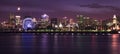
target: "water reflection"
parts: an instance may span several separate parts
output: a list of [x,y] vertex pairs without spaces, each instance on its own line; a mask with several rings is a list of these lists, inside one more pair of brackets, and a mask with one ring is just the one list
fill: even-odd
[[57,54],[58,52],[58,46],[59,48],[58,43],[58,38],[57,34],[58,36],[57,32],[54,36],[54,53]]
[[119,34],[104,35],[88,34],[90,35],[86,34],[76,34],[78,35],[74,34],[68,34],[70,33],[63,34],[55,33],[51,34],[47,33],[41,33],[37,34],[33,33],[21,33],[15,34],[16,33],[12,34],[11,34],[7,36],[3,34],[2,35],[1,37],[0,35],[0,46],[1,44],[0,48],[1,50],[0,54],[9,54],[7,53],[12,54],[118,54],[120,53],[119,51],[120,45],[119,47],[120,41],[119,43],[120,39]]
[[18,33],[16,36],[15,34],[14,40],[16,40],[12,42],[14,42],[13,49],[14,47],[13,51],[14,49],[14,54],[21,54],[21,38],[22,40],[21,35],[20,37]]
[[31,33],[22,33],[22,37],[21,35],[22,39],[21,41],[22,41],[21,45],[22,43],[21,48],[22,46],[22,54],[33,54],[34,52],[33,53],[34,46],[33,42],[34,44],[33,40],[34,42],[33,38],[34,39],[33,37],[35,36]]
[[119,50],[119,46],[120,48],[119,43],[119,34],[113,34],[112,37],[112,41],[111,45],[112,51],[111,49],[112,53],[113,54],[119,54],[120,53]]
[[92,50],[92,54],[97,54],[97,44],[96,40],[97,36],[93,35],[92,36],[92,40],[91,44],[92,42],[91,46]]
[[48,34],[41,34],[41,38],[42,37],[40,42],[41,46],[40,44],[42,54],[47,54],[48,52],[48,41],[49,43],[48,37],[50,37],[46,35]]

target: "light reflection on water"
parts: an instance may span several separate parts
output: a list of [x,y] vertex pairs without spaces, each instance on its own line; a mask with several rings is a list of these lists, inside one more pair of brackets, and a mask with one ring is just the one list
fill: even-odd
[[51,34],[45,33],[38,34],[32,33],[19,33],[17,34],[13,33],[15,34],[10,34],[6,35],[2,34],[0,37],[0,43],[1,53],[8,54],[8,53],[13,54],[119,54],[120,42],[119,43],[120,39],[119,34],[104,35],[88,34],[90,35],[86,34],[76,34],[78,35],[74,34],[75,35],[69,34],[60,34],[58,33],[54,34],[56,33]]
[[111,46],[112,50],[111,48],[112,54],[119,54],[120,53],[119,50],[119,46],[120,48],[119,43],[119,38],[120,38],[118,34],[113,34],[112,37],[112,41]]

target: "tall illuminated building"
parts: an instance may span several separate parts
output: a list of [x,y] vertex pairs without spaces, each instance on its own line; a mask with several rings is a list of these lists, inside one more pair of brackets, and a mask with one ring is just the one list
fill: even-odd
[[35,19],[34,17],[32,21],[35,23],[37,23],[36,17]]
[[20,21],[21,16],[16,16],[16,25],[21,25],[21,19]]
[[117,19],[116,15],[113,15],[113,23],[116,24],[117,23]]
[[79,30],[83,30],[84,28],[84,16],[82,15],[78,15],[76,16],[77,18],[77,22],[79,26]]
[[46,14],[41,15],[42,19],[40,19],[44,22],[49,21],[49,16]]
[[15,18],[16,18],[15,21],[16,19],[16,24],[17,28],[20,28],[22,25],[21,17],[20,13],[21,7],[19,5],[17,8],[17,12]]
[[9,24],[13,24],[17,21],[15,21],[15,17],[14,14],[9,13],[11,14],[10,15]]
[[79,24],[83,23],[84,19],[84,16],[82,15],[77,15],[77,21]]
[[15,15],[16,21],[16,25],[21,25],[22,24],[21,19],[21,13],[20,15],[21,7],[21,0],[18,0],[17,6],[16,17]]
[[17,12],[15,18],[16,16],[16,25],[20,25],[21,23],[21,17],[20,13],[21,7],[19,5],[17,8]]
[[69,22],[69,19],[66,17],[64,17],[61,21],[61,23],[64,25],[62,26],[66,26]]
[[50,24],[49,17],[47,14],[45,14],[41,15],[42,19],[41,17],[41,23],[40,23],[42,28],[45,28]]
[[119,27],[116,15],[113,15],[113,22],[114,26],[113,29],[118,30],[119,28]]
[[58,27],[59,21],[58,23],[58,18],[51,18],[50,22],[51,20],[51,23],[50,23],[53,28],[56,27]]
[[14,14],[11,14],[10,12],[10,19],[13,19],[14,18]]

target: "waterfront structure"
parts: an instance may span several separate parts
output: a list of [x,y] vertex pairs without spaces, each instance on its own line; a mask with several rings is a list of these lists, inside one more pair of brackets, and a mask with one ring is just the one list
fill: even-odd
[[46,14],[41,15],[41,18],[42,16],[40,23],[41,26],[39,27],[43,28],[47,28],[47,25],[48,27],[50,23],[49,18],[50,17]]
[[117,19],[116,15],[113,15],[113,22],[112,20],[113,26],[113,30],[119,30],[119,23]]
[[10,12],[10,19],[9,20],[10,24],[12,24],[16,23],[14,14],[11,14]]
[[41,15],[42,18],[40,19],[44,22],[49,21],[49,16],[46,14]]
[[60,22],[58,26],[60,30],[63,30],[63,26],[61,22]]
[[70,19],[68,25],[65,26],[69,29],[66,31],[76,31],[79,27],[78,23],[75,23],[73,19]]
[[36,25],[38,21],[37,22],[36,18],[33,18],[32,20],[35,25]]
[[108,19],[104,20],[102,24],[104,30],[119,30],[119,25],[120,25],[116,15],[113,15],[113,17]]
[[11,28],[11,29],[15,28],[15,22],[16,24],[15,15],[11,13],[10,14],[9,22],[8,20],[6,24],[7,28]]
[[51,18],[51,27],[54,28],[58,28],[58,23],[59,25],[58,18]]
[[16,25],[21,25],[21,18],[20,20],[21,16],[15,16],[16,18]]
[[31,18],[25,18],[23,21],[23,28],[24,30],[33,29],[35,25],[34,26],[33,19]]
[[84,19],[84,16],[82,15],[77,15],[77,23],[79,24],[83,23]]
[[82,15],[78,15],[76,16],[77,20],[77,22],[79,26],[78,30],[79,29],[80,30],[84,30],[85,29],[84,22],[84,18],[86,18]]
[[63,20],[62,18],[61,22],[63,25],[64,28],[69,22],[69,19],[67,17],[63,17]]
[[[36,18],[28,17],[26,17],[23,21],[21,20],[21,16],[17,15],[18,16],[15,16],[11,14],[10,16],[10,20],[9,21],[5,21],[7,22],[5,23],[0,24],[4,26],[1,27],[8,28],[8,29],[11,28],[19,29],[20,27],[20,31],[23,27],[24,30],[30,29],[37,30],[42,30],[46,31],[50,30],[55,31],[105,31],[110,30],[108,31],[113,30],[119,30],[119,21],[117,19],[116,15],[113,15],[113,19],[112,17],[109,21],[108,19],[103,21],[88,17],[83,17],[83,15],[79,15],[76,17],[78,17],[76,21],[75,22],[73,18],[70,18],[70,19],[66,17],[62,18],[50,18],[49,20],[49,16],[46,14],[42,15],[40,20],[36,20]],[[21,21],[22,23],[21,25]],[[14,18],[15,17],[17,18]]]

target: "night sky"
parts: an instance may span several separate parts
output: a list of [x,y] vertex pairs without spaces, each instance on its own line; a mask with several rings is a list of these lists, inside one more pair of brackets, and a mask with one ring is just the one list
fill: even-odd
[[76,15],[79,14],[91,17],[91,18],[104,19],[108,18],[112,18],[113,13],[114,14],[117,14],[119,17],[120,13],[120,0],[0,0],[0,18],[3,19],[3,18],[5,19],[9,17],[9,14],[10,12],[15,13],[17,12],[17,7],[19,6],[21,7],[21,11],[20,12],[22,16],[28,16],[37,17],[41,17],[41,15],[45,13],[49,15],[51,17],[58,17],[60,18],[66,16],[69,18],[75,18]]

